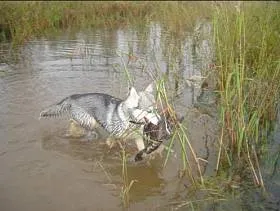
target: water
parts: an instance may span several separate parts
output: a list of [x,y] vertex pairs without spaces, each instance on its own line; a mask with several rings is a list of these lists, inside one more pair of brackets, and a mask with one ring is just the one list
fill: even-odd
[[[11,52],[8,44],[1,44],[0,87],[0,132],[1,136],[0,147],[0,210],[122,210],[120,195],[122,184],[122,166],[119,147],[109,149],[102,140],[88,142],[82,137],[66,137],[68,121],[63,119],[38,120],[40,110],[74,93],[101,92],[124,98],[128,90],[129,78],[138,90],[144,89],[152,80],[151,76],[168,75],[169,95],[173,100],[177,112],[185,116],[189,137],[198,156],[209,161],[201,163],[203,173],[210,176],[215,174],[216,151],[214,146],[218,136],[218,126],[213,114],[205,113],[197,107],[199,103],[197,99],[201,96],[200,79],[207,70],[213,57],[209,24],[198,24],[197,31],[186,35],[179,45],[171,39],[169,34],[163,31],[159,25],[153,23],[144,31],[130,28],[114,30],[100,29],[78,32],[61,32],[52,36],[31,41]],[[177,141],[171,156],[165,168],[162,167],[165,158],[159,156],[149,162],[143,163],[128,162],[128,180],[136,180],[130,191],[130,210],[161,210],[174,208],[172,202],[186,200],[192,193],[188,189],[191,185],[190,181],[178,178],[179,170],[182,166],[180,159],[180,147]],[[127,153],[131,158],[136,152],[136,147],[131,143]],[[129,71],[129,77],[124,70],[125,65]],[[211,210],[208,204],[205,210]],[[195,35],[199,32],[199,40]],[[214,104],[209,102],[208,107]]]

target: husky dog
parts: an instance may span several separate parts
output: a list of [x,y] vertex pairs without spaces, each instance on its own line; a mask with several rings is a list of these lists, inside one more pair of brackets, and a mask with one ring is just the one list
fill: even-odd
[[[111,136],[118,138],[122,137],[128,130],[128,129],[135,128],[137,124],[133,124],[130,122],[144,123],[144,117],[155,124],[158,122],[160,117],[154,111],[154,103],[155,101],[153,93],[153,84],[150,84],[146,89],[138,94],[134,87],[131,87],[127,98],[124,100],[119,99],[107,94],[101,93],[95,93],[75,94],[65,98],[58,103],[51,106],[41,112],[39,117],[54,117],[63,115],[67,115],[82,127],[90,131],[94,130],[97,126],[101,126]],[[141,144],[138,139],[137,147],[140,150],[144,148],[144,144]]]

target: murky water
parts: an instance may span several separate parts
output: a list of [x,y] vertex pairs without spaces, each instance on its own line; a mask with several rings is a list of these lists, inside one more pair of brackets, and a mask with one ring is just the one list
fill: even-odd
[[[51,37],[30,41],[23,46],[19,46],[16,57],[9,57],[11,53],[9,46],[5,44],[1,45],[0,85],[0,132],[1,136],[0,147],[0,210],[118,210],[122,210],[120,195],[122,184],[122,166],[119,147],[109,149],[102,140],[88,142],[82,137],[66,137],[68,121],[63,119],[38,120],[40,111],[49,105],[59,101],[63,98],[74,93],[101,92],[124,98],[128,88],[128,80],[124,70],[124,66],[128,67],[132,79],[137,90],[144,89],[152,80],[151,75],[158,75],[167,74],[170,95],[173,99],[176,111],[187,117],[185,123],[189,129],[190,139],[199,157],[209,161],[204,164],[203,172],[210,176],[214,173],[216,154],[214,146],[218,136],[216,122],[214,117],[198,109],[196,105],[201,94],[199,79],[203,72],[207,71],[213,55],[209,33],[209,24],[202,24],[197,26],[200,36],[199,41],[194,34],[189,34],[181,41],[178,56],[170,56],[179,48],[177,44],[168,39],[169,35],[162,30],[158,24],[152,24],[147,31],[139,31],[131,28],[115,30],[98,29],[89,31],[77,32],[62,32]],[[180,149],[179,144],[175,144],[174,151],[165,168],[161,167],[165,160],[159,156],[147,163],[140,163],[128,162],[128,175],[130,180],[136,180],[130,191],[130,210],[158,210],[171,209],[172,202],[185,199],[188,194],[187,187],[188,181],[178,180],[178,171],[182,165],[180,158]],[[136,148],[132,143],[127,152],[130,157],[136,154]]]

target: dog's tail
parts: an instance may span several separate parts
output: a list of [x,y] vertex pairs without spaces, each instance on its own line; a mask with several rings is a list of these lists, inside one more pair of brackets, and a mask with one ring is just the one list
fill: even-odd
[[67,98],[63,100],[62,101],[47,108],[40,113],[40,115],[39,120],[40,118],[53,117],[60,117],[65,115],[69,115],[71,107],[71,104]]

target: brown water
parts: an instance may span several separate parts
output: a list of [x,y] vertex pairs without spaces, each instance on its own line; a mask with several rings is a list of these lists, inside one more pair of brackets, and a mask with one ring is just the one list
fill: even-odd
[[[110,150],[101,139],[89,143],[82,137],[67,137],[68,120],[62,119],[38,120],[39,114],[42,109],[73,93],[102,92],[123,98],[128,88],[127,78],[123,70],[125,64],[129,70],[137,90],[143,89],[152,81],[151,74],[160,76],[164,73],[168,73],[169,89],[170,94],[173,99],[176,111],[187,118],[184,123],[189,129],[190,140],[199,157],[208,160],[208,164],[203,162],[203,172],[211,176],[214,172],[216,156],[214,148],[217,138],[217,124],[214,118],[194,107],[201,92],[198,81],[198,86],[190,85],[187,81],[194,76],[201,76],[211,62],[212,54],[208,23],[197,28],[202,36],[197,40],[193,34],[187,35],[180,43],[180,55],[174,59],[170,54],[171,50],[178,48],[177,44],[170,42],[168,46],[163,45],[163,40],[168,41],[168,35],[156,24],[152,24],[147,31],[141,32],[132,29],[108,30],[104,29],[79,32],[62,32],[51,37],[30,41],[23,46],[19,46],[17,51],[11,51],[8,44],[1,44],[0,87],[0,132],[1,136],[0,145],[0,210],[26,210],[30,211],[35,210],[122,210],[122,203],[120,196],[122,184],[122,165],[119,148],[115,147]],[[182,166],[179,144],[177,140],[174,147],[174,151],[163,169],[164,158],[159,156],[149,162],[137,163],[128,160],[128,175],[130,180],[136,180],[130,191],[130,210],[168,210],[172,208],[172,202],[184,200],[188,195],[189,180],[178,180],[179,171]],[[127,153],[131,159],[136,152],[136,147],[131,143]],[[128,57],[129,52],[136,57]]]

